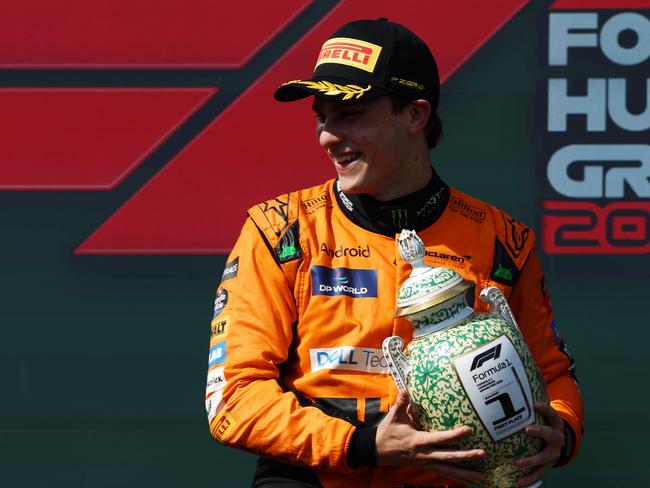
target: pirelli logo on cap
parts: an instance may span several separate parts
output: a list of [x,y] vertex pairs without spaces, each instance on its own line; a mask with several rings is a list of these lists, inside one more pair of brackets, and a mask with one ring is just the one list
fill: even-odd
[[373,73],[382,48],[381,46],[364,41],[348,38],[332,38],[325,42],[321,49],[316,65],[316,67],[324,63],[331,63],[347,65]]

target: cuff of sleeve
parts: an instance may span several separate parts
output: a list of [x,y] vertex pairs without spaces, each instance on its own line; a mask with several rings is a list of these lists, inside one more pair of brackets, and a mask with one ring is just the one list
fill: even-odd
[[560,456],[560,457],[553,467],[558,467],[562,466],[568,462],[572,455],[576,442],[576,436],[573,430],[567,421],[563,421],[564,434],[565,438],[565,443]]
[[356,468],[360,466],[376,466],[376,436],[377,426],[361,426],[356,429],[353,434],[350,443],[347,459],[348,466],[351,468]]

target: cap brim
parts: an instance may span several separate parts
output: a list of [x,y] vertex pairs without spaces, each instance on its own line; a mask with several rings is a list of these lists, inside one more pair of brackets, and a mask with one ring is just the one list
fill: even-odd
[[[315,90],[312,90],[302,85],[292,83],[294,82],[290,82],[281,86],[275,91],[274,96],[275,100],[282,102],[290,102],[302,99],[311,95],[313,95]],[[303,80],[297,80],[298,82]]]
[[364,87],[356,84],[347,82],[343,80],[323,79],[313,79],[311,80],[296,80],[288,82],[279,87],[274,93],[274,97],[277,101],[284,102],[292,102],[306,97],[312,95],[328,100],[339,103],[351,103],[360,102],[386,94],[385,90],[369,85]]

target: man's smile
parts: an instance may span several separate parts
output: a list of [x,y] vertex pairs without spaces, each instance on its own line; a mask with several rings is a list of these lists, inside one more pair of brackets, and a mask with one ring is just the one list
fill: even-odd
[[362,153],[358,151],[353,151],[340,154],[329,154],[334,163],[337,169],[343,169],[348,167],[357,160],[361,157]]

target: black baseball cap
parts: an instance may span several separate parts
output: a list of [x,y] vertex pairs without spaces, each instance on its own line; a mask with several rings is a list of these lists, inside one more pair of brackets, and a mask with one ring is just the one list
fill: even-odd
[[413,32],[401,25],[384,19],[353,21],[340,28],[324,43],[318,56],[313,76],[309,79],[289,81],[278,88],[273,96],[280,102],[288,102],[314,95],[336,102],[353,103],[393,93],[416,99],[420,98],[428,100],[435,112],[438,104],[440,85],[436,62],[427,45]]

